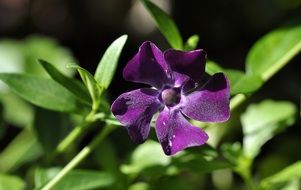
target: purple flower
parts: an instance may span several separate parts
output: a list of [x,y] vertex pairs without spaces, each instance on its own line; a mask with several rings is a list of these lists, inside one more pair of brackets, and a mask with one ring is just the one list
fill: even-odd
[[134,82],[148,84],[155,88],[145,88],[139,89],[122,94],[113,103],[111,109],[116,118],[126,127],[131,138],[134,142],[141,143],[145,141],[149,134],[151,121],[154,114],[159,111],[155,126],[157,137],[166,155],[172,155],[188,147],[203,145],[208,139],[208,135],[201,129],[190,124],[185,117],[206,122],[222,122],[228,120],[230,115],[229,106],[229,83],[226,77],[223,73],[214,74],[209,80],[204,82],[206,54],[203,50],[196,50],[187,52],[170,49],[163,53],[152,42],[144,42],[139,49],[138,53],[128,62],[123,72],[123,76],[126,80]]

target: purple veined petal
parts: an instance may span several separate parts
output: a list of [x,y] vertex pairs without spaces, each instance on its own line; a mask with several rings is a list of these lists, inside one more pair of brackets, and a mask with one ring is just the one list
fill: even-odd
[[189,118],[201,121],[208,122],[222,122],[228,120],[230,116],[229,100],[230,98],[230,90],[229,81],[223,73],[218,73],[213,75],[207,83],[201,88],[191,93],[186,96],[181,98],[181,111]]
[[164,59],[163,54],[159,48],[153,43],[147,41],[143,43],[140,47],[138,53],[134,57],[134,58],[129,61],[125,68],[123,72],[123,77],[129,81],[141,83],[148,84],[160,90],[163,86],[163,85],[169,82],[169,77],[168,79],[167,73],[169,69]]
[[181,86],[186,80],[190,78],[194,80],[195,82],[199,82],[205,73],[206,52],[200,49],[199,50],[189,51],[188,52],[171,49],[168,50],[164,52],[164,57],[166,61],[166,63],[170,66],[175,83],[176,86]]
[[156,128],[155,126],[157,136],[160,143],[166,155],[172,155],[188,147],[203,145],[208,139],[208,135],[201,129],[191,125],[184,117],[179,110],[173,110],[166,108],[159,114],[156,123]]
[[147,88],[143,88],[125,93],[120,95],[113,103],[111,107],[111,111],[120,122],[121,124],[125,125],[132,140],[137,143],[141,143],[145,141],[148,136],[150,128],[150,123],[153,116],[158,110],[162,104],[158,100],[157,95],[158,97],[158,91],[154,89]]

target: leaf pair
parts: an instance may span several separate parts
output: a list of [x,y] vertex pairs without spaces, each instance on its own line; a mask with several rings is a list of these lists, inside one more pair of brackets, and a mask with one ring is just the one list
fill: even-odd
[[108,88],[112,80],[116,70],[118,61],[119,58],[124,45],[127,39],[127,35],[123,35],[113,42],[110,46],[106,51],[99,64],[94,75],[94,76],[86,70],[77,65],[69,65],[70,68],[76,68],[80,75],[82,80],[87,88],[92,100],[92,110],[97,110],[100,104],[100,98],[102,94],[102,92]]
[[45,78],[31,75],[0,73],[0,79],[8,85],[14,92],[28,101],[38,106],[55,111],[65,112],[82,113],[86,107],[87,108],[91,101],[90,95],[93,101],[93,105],[98,105],[100,100],[99,100],[102,89],[107,89],[113,78],[121,51],[128,37],[125,35],[114,41],[105,53],[99,64],[94,77],[85,70],[78,66],[74,66],[79,72],[87,88],[87,89],[80,83],[72,79],[67,77],[53,66],[45,61],[39,60],[40,63],[52,78],[52,79]]

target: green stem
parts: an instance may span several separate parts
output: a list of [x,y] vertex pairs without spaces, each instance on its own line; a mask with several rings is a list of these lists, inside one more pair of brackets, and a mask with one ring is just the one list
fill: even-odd
[[233,111],[235,109],[242,103],[247,99],[247,96],[243,94],[239,94],[235,95],[235,96],[231,98],[230,105],[230,110]]
[[92,110],[85,118],[82,124],[74,128],[57,146],[55,155],[59,153],[65,152],[69,145],[73,143],[83,132],[88,127],[95,121],[95,119],[94,117],[96,112]]
[[258,187],[257,186],[251,178],[252,177],[246,177],[248,178],[243,178],[245,183],[248,190],[258,190]]
[[41,189],[43,190],[49,190],[51,189],[61,180],[74,168],[90,154],[105,138],[111,131],[112,131],[113,127],[109,125],[105,127],[104,128],[95,138],[94,138],[92,142],[82,149],[66,166],[51,180]]
[[73,143],[75,139],[77,139],[89,125],[86,122],[85,125],[75,127],[63,140],[59,143],[56,149],[56,152],[59,153],[65,152],[65,151],[69,146],[69,145]]

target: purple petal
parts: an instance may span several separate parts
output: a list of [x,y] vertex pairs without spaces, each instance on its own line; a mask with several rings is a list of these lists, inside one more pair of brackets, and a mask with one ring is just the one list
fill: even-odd
[[172,72],[175,82],[175,84],[179,86],[185,81],[190,78],[194,80],[195,82],[199,82],[200,80],[203,76],[205,72],[205,70],[206,52],[202,50],[198,49],[200,50],[188,51],[188,52],[170,49],[164,52],[164,57],[167,63],[170,67],[173,73]]
[[172,110],[165,108],[159,115],[156,124],[156,132],[157,136],[166,155],[172,155],[188,147],[197,146],[204,144],[208,140],[208,136],[202,129],[192,126],[184,117],[179,110]]
[[158,91],[153,89],[144,88],[125,93],[119,96],[113,103],[111,108],[112,112],[120,122],[121,124],[125,125],[132,140],[137,143],[141,143],[145,141],[148,136],[150,128],[150,123],[153,116],[158,110],[161,105],[157,98],[158,94]]
[[144,42],[140,47],[138,53],[134,57],[134,58],[129,61],[125,68],[123,72],[123,76],[126,80],[134,82],[143,83],[148,84],[158,89],[162,88],[164,84],[168,83],[169,80],[167,75],[168,67],[165,62],[163,57],[163,53],[156,46],[156,45],[150,42]]
[[181,111],[187,116],[192,119],[207,122],[222,122],[228,120],[230,116],[229,100],[230,96],[230,89],[228,80],[223,73],[218,73],[213,75],[209,81],[201,88],[189,94],[185,97],[182,97],[181,101],[182,106]]

